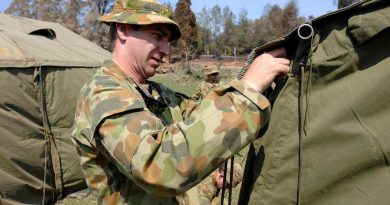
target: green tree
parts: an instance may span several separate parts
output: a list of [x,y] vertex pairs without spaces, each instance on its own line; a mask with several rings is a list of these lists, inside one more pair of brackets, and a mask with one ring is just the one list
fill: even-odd
[[221,44],[224,50],[224,54],[227,55],[233,55],[234,48],[237,43],[235,41],[236,38],[234,38],[236,29],[235,20],[236,16],[234,14],[230,9],[229,6],[227,6],[223,8],[223,17],[222,15],[223,21],[223,31],[220,38],[222,43]]
[[211,30],[211,25],[210,23],[211,19],[211,15],[208,9],[206,8],[208,7],[203,7],[201,12],[198,13],[197,18],[197,22],[200,26],[201,27],[205,29]]
[[[337,5],[338,9],[340,9],[348,6],[360,0],[337,0]],[[334,4],[336,4],[336,1],[334,1]]]
[[212,40],[211,44],[213,55],[215,56],[219,56],[221,47],[219,42],[218,39],[220,32],[221,34],[222,22],[222,16],[221,9],[219,5],[216,5],[212,7],[210,15],[211,17],[211,22]]
[[199,53],[210,54],[210,52],[212,48],[211,45],[212,45],[211,41],[212,43],[212,34],[210,29],[207,29],[203,27],[199,26],[199,28],[198,32],[199,32],[198,40],[199,44],[198,42]]
[[185,58],[186,62],[188,60],[188,56],[192,54],[197,46],[197,41],[198,31],[196,23],[196,18],[190,7],[191,7],[191,0],[179,0],[176,5],[176,7],[174,13],[174,20],[177,22],[181,29],[182,33],[182,37],[176,42],[178,47],[180,50],[181,56]]
[[212,37],[211,26],[211,15],[209,10],[205,7],[203,7],[201,13],[200,11],[197,15],[197,21],[199,30],[198,31],[198,46],[199,52],[206,54],[210,54],[211,48]]
[[246,53],[250,51],[251,47],[250,36],[251,38],[250,31],[250,23],[248,18],[247,15],[248,14],[246,9],[241,9],[243,10],[240,10],[238,25],[236,31],[236,39],[237,44],[234,46],[236,47],[239,54],[241,54]]

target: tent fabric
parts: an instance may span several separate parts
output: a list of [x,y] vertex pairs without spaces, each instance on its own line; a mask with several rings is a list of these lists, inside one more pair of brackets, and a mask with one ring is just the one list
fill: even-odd
[[[0,200],[1,204],[10,203],[17,198],[20,203],[36,202],[41,203],[40,197],[42,194],[44,183],[40,183],[44,178],[51,179],[52,177],[50,172],[45,172],[45,145],[40,108],[35,91],[36,87],[31,81],[33,74],[33,69],[2,69],[0,71],[0,104],[0,134],[1,138],[0,151]],[[46,185],[46,189],[48,193],[53,191],[52,186]],[[24,187],[34,187],[33,191],[25,191]],[[21,190],[23,194],[23,198],[18,194]]]
[[96,49],[96,44],[86,40],[78,35],[57,23],[47,22],[20,17],[13,16],[5,14],[0,14],[0,67],[14,67],[51,66],[91,67],[98,67],[100,61],[107,57],[107,52],[102,49]]
[[58,152],[61,157],[61,172],[63,176],[62,179],[68,183],[64,185],[65,192],[73,192],[67,188],[71,188],[75,184],[79,184],[83,181],[81,169],[77,169],[80,167],[80,161],[72,141],[71,141],[69,128],[72,126],[73,122],[78,92],[86,81],[90,78],[94,71],[90,68],[52,68],[50,69],[43,69],[43,75],[45,80],[44,84],[45,84],[44,92],[46,95],[46,99],[45,103],[47,110],[48,121],[51,133],[54,137],[55,143],[57,146]]
[[292,71],[288,78],[278,81],[274,90],[267,94],[273,103],[271,118],[265,134],[251,145],[247,160],[238,204],[315,204],[372,204],[383,205],[390,204],[388,189],[390,182],[389,162],[390,156],[390,132],[389,128],[390,110],[390,40],[390,8],[388,0],[363,0],[345,9],[314,19],[311,23],[315,34],[307,40],[299,39],[296,29],[287,36],[255,50],[250,59],[275,46],[285,46],[288,52]]
[[[76,149],[70,138],[70,128],[72,127],[78,94],[83,84],[94,74],[95,68],[100,66],[103,62],[111,58],[110,53],[57,24],[0,14],[0,88],[0,159],[0,204],[50,204],[68,194],[86,187]],[[42,33],[42,28],[50,28],[49,33],[43,30],[43,35],[51,35],[55,33],[57,40],[41,36],[30,36],[26,33],[32,32]]]

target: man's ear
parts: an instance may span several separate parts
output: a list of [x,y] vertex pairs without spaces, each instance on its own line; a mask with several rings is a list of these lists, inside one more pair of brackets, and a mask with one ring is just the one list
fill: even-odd
[[127,34],[129,27],[127,24],[116,23],[116,26],[117,36],[120,41],[126,40]]

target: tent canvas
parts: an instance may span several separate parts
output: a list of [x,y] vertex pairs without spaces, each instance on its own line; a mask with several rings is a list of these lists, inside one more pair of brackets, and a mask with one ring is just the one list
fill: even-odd
[[79,159],[70,137],[70,131],[73,121],[77,98],[80,88],[94,73],[94,68],[98,67],[106,60],[110,59],[110,53],[102,48],[67,29],[59,24],[0,14],[0,147],[0,204],[35,204],[50,203],[68,194],[86,187],[80,167]]
[[288,35],[256,49],[251,54],[246,65],[239,75],[243,74],[254,57],[272,48],[283,46],[287,50],[291,71],[288,77],[277,81],[273,91],[266,93],[273,104],[271,117],[266,131],[260,138],[252,143],[247,158],[238,204],[308,204],[312,205],[325,204],[390,204],[388,189],[390,185],[389,159],[390,155],[389,121],[390,117],[390,40],[390,0],[362,0],[346,8],[321,16],[294,30]]

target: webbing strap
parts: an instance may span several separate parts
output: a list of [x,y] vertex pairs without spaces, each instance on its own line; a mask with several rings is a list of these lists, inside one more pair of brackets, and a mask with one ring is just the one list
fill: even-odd
[[[234,165],[234,156],[230,158],[230,179],[229,177],[230,183],[228,197],[228,205],[231,205],[232,194],[233,188],[233,183]],[[224,169],[223,184],[221,196],[221,205],[225,204],[224,203],[225,194],[226,190],[227,179],[226,178],[227,172],[228,162],[227,160],[224,164]]]

